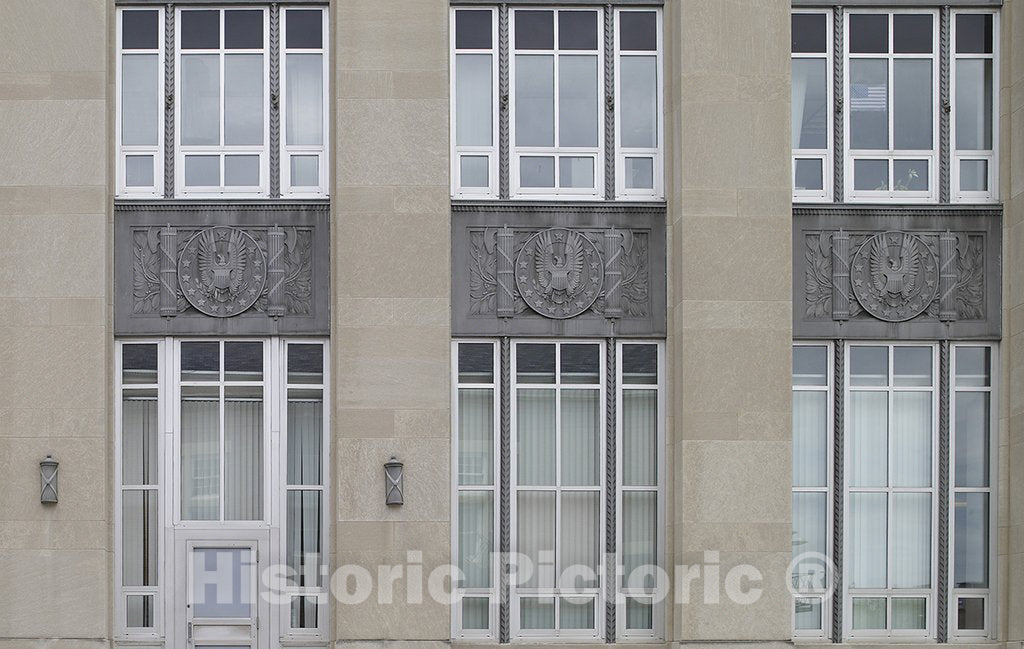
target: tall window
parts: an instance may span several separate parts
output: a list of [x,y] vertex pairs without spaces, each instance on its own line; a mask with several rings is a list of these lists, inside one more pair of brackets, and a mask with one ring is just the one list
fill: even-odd
[[997,120],[993,110],[996,94],[995,25],[997,18],[996,14],[958,11],[954,13],[952,28],[953,58],[952,77],[954,158],[952,177],[956,199],[965,202],[990,200],[995,197],[994,188],[998,178],[994,145],[997,128]]
[[822,12],[794,12],[792,18],[792,138],[794,197],[805,200],[825,200],[831,196],[832,180],[831,135],[832,131],[831,106],[831,26],[831,14]]
[[[659,10],[616,9],[608,16],[602,8],[555,9],[532,6],[500,10],[493,8],[457,8],[452,10],[453,52],[452,111],[453,115],[452,160],[453,195],[457,198],[657,198],[662,197],[661,31]],[[609,52],[606,48],[605,29],[609,20],[615,33]],[[503,78],[508,78],[508,92],[500,96]],[[609,75],[617,79],[614,87],[604,87]],[[608,175],[615,175],[615,186],[605,186]],[[497,25],[507,19],[508,37]],[[505,47],[509,53],[507,63],[498,55]],[[500,140],[508,129],[507,152]]]
[[[457,368],[453,413],[456,436],[456,555],[463,574],[457,590],[462,599],[452,616],[456,637],[499,638],[499,621],[504,615],[512,638],[603,638],[609,609],[604,586],[610,573],[604,558],[610,540],[616,547],[615,559],[625,570],[613,589],[619,594],[612,604],[618,637],[656,638],[664,621],[653,572],[663,554],[658,519],[661,514],[662,391],[659,344],[627,341],[614,346],[619,372],[608,378],[605,343],[524,341],[509,342],[510,365],[501,367],[497,344],[487,341],[455,343],[453,362]],[[509,529],[508,549],[517,560],[508,589],[508,607],[503,609],[498,556],[502,528]],[[508,429],[503,429],[500,414],[502,374],[508,377]],[[615,423],[606,420],[606,399],[614,399],[620,413]],[[606,520],[607,498],[615,498],[618,519]],[[511,449],[507,465],[503,467],[498,452],[504,443]],[[510,489],[503,495],[498,477],[507,469]],[[617,452],[609,458],[609,422]],[[613,485],[607,481],[609,460],[617,479]]]

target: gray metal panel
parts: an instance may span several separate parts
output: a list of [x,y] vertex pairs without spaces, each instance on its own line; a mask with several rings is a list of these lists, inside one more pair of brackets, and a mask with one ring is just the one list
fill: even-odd
[[[562,0],[555,2],[551,0],[511,0],[504,2],[493,0],[453,0],[449,3],[453,6],[468,6],[475,5],[494,6],[506,4],[513,7],[520,6],[538,5],[559,7],[564,6],[575,6],[582,5],[592,7],[600,6],[607,3],[591,0]],[[646,6],[659,7],[665,4],[664,0],[616,0],[608,4],[615,6]]]
[[792,7],[819,7],[842,6],[852,7],[865,6],[891,7],[895,8],[904,7],[936,7],[948,5],[953,8],[962,7],[999,7],[1003,6],[1003,0],[957,0],[953,2],[940,2],[936,0],[836,0],[832,1],[824,0],[792,0]]
[[[251,0],[114,0],[114,4],[118,6],[150,6],[157,5],[161,6],[168,5],[176,6],[197,5],[224,6],[238,5],[259,6],[265,6],[270,3],[265,2],[261,5]],[[328,5],[328,0],[284,0],[274,3],[282,6],[303,5],[313,5],[325,7]]]
[[[968,207],[926,206],[906,208],[874,206],[855,207],[845,206],[795,207],[793,224],[794,250],[793,284],[794,338],[896,339],[998,339],[1001,334],[1001,207]],[[895,285],[900,279],[898,270],[887,273],[875,267],[872,247],[878,244],[885,254],[906,255],[920,262],[913,278],[906,274],[906,292],[889,292],[889,275]],[[833,272],[833,241],[841,240],[840,231],[848,236],[849,276]],[[833,308],[833,288],[849,295],[849,312],[839,313]],[[942,270],[957,272],[953,281],[940,282]],[[835,286],[835,277],[850,277],[845,286]],[[939,288],[953,292],[944,301]],[[943,311],[943,302],[952,308]]]
[[[114,329],[116,335],[330,335],[329,255],[329,202],[321,201],[253,202],[140,201],[115,203],[114,291],[115,295]],[[214,246],[219,254],[229,256],[224,265],[230,280],[219,284],[199,280],[197,254]],[[247,253],[236,255],[231,252],[232,238],[244,243]],[[215,304],[222,313],[218,316],[204,315],[199,309],[209,311]],[[237,280],[239,272],[248,283]]]
[[[664,337],[666,330],[666,271],[665,206],[660,204],[455,203],[452,207],[452,334],[458,336],[533,336]],[[575,254],[580,268],[562,289],[540,278],[539,268],[550,260],[550,254]],[[498,310],[511,297],[511,309]],[[498,273],[515,263],[515,272]],[[553,260],[555,266],[568,262]]]

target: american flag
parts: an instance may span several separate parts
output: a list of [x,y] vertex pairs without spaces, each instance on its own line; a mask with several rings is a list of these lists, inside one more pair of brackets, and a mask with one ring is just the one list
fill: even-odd
[[877,85],[854,83],[851,87],[851,110],[856,111],[887,111],[887,85]]

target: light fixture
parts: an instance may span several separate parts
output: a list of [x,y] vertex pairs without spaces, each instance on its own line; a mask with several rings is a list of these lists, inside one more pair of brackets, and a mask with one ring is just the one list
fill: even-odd
[[39,462],[40,468],[41,489],[40,494],[40,502],[44,504],[54,504],[58,502],[58,470],[59,462],[53,459],[51,455],[47,455],[46,458]]
[[398,461],[396,457],[392,456],[390,460],[384,464],[386,485],[385,498],[386,505],[400,505],[404,504],[404,489],[403,485],[404,473],[404,466],[402,462]]

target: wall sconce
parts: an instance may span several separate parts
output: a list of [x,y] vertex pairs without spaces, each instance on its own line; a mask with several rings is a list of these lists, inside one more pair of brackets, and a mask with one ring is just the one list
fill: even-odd
[[40,494],[40,502],[44,504],[54,504],[58,502],[58,470],[59,462],[53,459],[51,455],[47,455],[45,459],[39,462],[40,468],[41,489]]
[[397,460],[393,455],[390,460],[384,464],[386,485],[385,498],[386,505],[400,505],[404,504],[404,488],[403,484],[404,474],[404,467],[403,463]]

